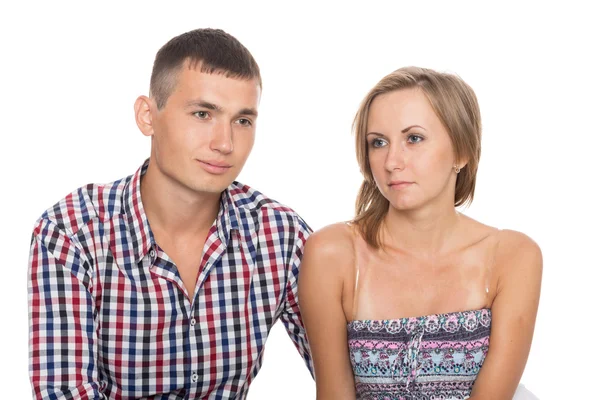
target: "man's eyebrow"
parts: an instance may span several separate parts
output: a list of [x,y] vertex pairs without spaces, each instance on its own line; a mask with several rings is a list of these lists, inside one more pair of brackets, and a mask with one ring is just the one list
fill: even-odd
[[[185,105],[188,107],[198,107],[219,112],[223,112],[223,108],[219,105],[202,100],[192,100]],[[259,112],[254,108],[244,108],[238,111],[237,115],[243,115],[257,117]]]
[[258,115],[258,113],[256,109],[252,108],[244,108],[238,112],[238,115],[244,115],[257,117]]
[[191,100],[193,101],[189,101],[186,105],[187,107],[194,106],[203,108],[216,111],[222,111],[221,107],[213,103],[208,102],[203,100]]

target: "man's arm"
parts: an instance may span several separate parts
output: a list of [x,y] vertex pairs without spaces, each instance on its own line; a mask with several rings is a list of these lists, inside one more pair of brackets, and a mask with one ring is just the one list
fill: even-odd
[[301,317],[298,302],[298,289],[297,284],[300,265],[304,249],[304,245],[308,237],[311,233],[310,227],[300,218],[298,218],[299,226],[297,237],[290,263],[288,277],[288,281],[286,286],[285,303],[281,319],[289,335],[305,362],[312,376],[314,377],[312,360],[306,333]]
[[93,275],[87,262],[82,261],[80,252],[67,234],[50,221],[42,219],[34,229],[30,252],[28,277],[30,369],[30,376],[34,399],[105,399],[99,385],[95,352],[96,338],[92,279]]

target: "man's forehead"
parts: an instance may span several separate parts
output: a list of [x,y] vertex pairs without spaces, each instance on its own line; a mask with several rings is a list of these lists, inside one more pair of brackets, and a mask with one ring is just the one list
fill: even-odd
[[186,63],[180,68],[176,76],[172,92],[167,103],[188,109],[195,108],[209,109],[219,113],[230,113],[257,116],[261,93],[259,82],[255,79],[249,79],[226,76],[222,71],[203,71],[197,66]]
[[216,92],[220,92],[235,91],[237,95],[244,93],[251,96],[260,96],[261,90],[260,86],[257,80],[252,78],[250,79],[231,76],[228,76],[226,72],[217,71],[211,72],[204,72],[197,69],[190,69],[184,68],[179,75],[178,84],[183,89],[187,88],[192,90],[201,87],[205,88],[209,87]]
[[231,80],[241,82],[253,83],[257,85],[260,90],[261,86],[258,77],[247,77],[236,74],[235,72],[224,69],[214,67],[207,65],[201,61],[194,61],[188,58],[183,64],[181,71],[187,71],[188,75],[192,75],[198,77],[218,77],[222,79]]

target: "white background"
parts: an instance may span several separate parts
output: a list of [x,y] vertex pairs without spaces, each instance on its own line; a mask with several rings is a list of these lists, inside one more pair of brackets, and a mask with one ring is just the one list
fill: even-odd
[[[258,2],[212,2],[96,2],[83,5],[58,2],[3,2],[0,8],[0,172],[1,176],[0,265],[0,376],[3,399],[29,399],[26,272],[31,229],[39,214],[72,190],[90,182],[109,182],[133,173],[149,154],[149,140],[138,131],[133,119],[133,103],[138,94],[146,94],[154,55],[160,46],[173,36],[198,27],[222,28],[237,37],[253,53],[262,70],[264,86],[255,148],[239,180],[296,209],[314,229],[352,217],[354,200],[360,181],[350,130],[351,120],[362,97],[381,77],[399,67],[413,64],[457,73],[473,87],[479,98],[483,121],[483,149],[475,201],[465,213],[490,225],[523,231],[540,243],[545,261],[542,295],[532,350],[522,382],[542,399],[594,398],[599,355],[595,326],[598,304],[600,199],[597,188],[600,163],[598,28],[598,12],[573,0],[558,6],[547,4],[429,2],[349,2],[337,5],[328,2],[262,5]],[[313,381],[280,323],[276,325],[267,343],[264,366],[250,389],[249,399],[314,399]]]

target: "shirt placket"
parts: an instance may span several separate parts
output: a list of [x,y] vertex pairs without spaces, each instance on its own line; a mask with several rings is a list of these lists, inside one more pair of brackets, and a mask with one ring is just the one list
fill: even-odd
[[[183,282],[179,276],[175,265],[165,252],[162,251],[156,244],[152,244],[148,252],[148,266],[151,274],[169,282],[173,286],[175,290],[185,294]],[[192,377],[190,358],[185,350],[190,348],[190,344],[186,343],[182,344],[178,339],[174,339],[166,344],[167,351],[171,352],[174,346],[176,348],[175,352],[181,354],[175,358],[171,359],[170,362],[176,365],[177,377],[175,378],[178,384],[182,384],[185,389],[189,390]],[[179,328],[182,325],[189,325],[191,310],[191,303],[187,300],[186,296],[181,296],[179,301],[175,304],[170,304],[165,311],[169,313],[176,313],[178,317],[176,323]],[[186,338],[185,326],[183,329],[184,332],[183,339],[185,343]],[[164,294],[164,298],[168,298],[168,294]]]
[[[211,338],[208,332],[215,329],[215,320],[221,312],[217,302],[208,301],[206,292],[204,288],[204,284],[215,265],[220,262],[226,251],[226,247],[220,239],[216,230],[209,234],[200,266],[201,270],[192,300],[189,316],[186,327],[188,334],[186,335],[189,349],[189,363],[186,372],[189,382],[189,399],[202,398],[207,387],[212,385],[211,378],[205,359],[205,353],[209,352],[214,353],[216,349],[211,348]],[[211,310],[206,309],[207,302],[212,304]]]

